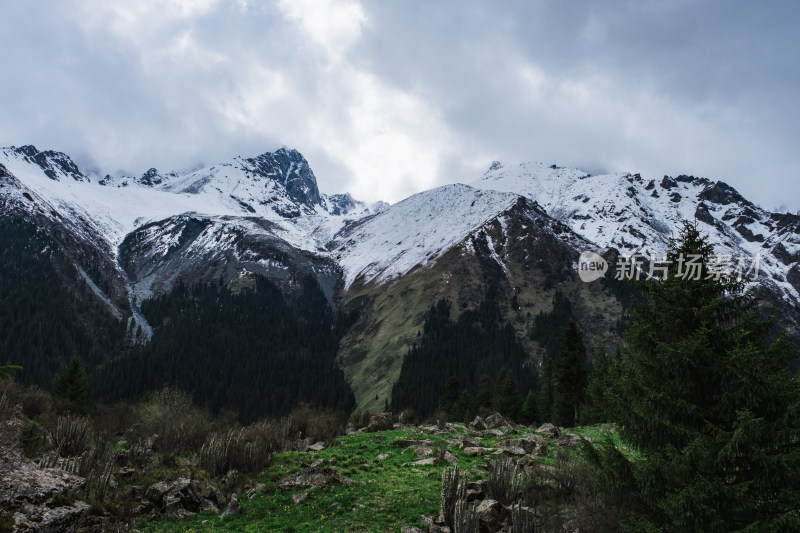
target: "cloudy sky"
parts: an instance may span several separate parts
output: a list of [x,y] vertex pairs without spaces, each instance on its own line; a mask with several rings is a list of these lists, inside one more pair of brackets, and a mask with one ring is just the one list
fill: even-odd
[[538,161],[582,168],[590,172],[625,170],[651,177],[684,173],[724,180],[764,207],[800,210],[800,44],[800,4],[793,1],[557,1],[265,0],[67,0],[46,2],[4,2],[0,38],[0,146],[29,144],[70,153],[81,165],[97,172],[139,174],[153,166],[163,170],[183,170],[241,155],[252,156],[285,145],[299,149],[310,162],[325,193],[349,191],[361,199],[397,201],[410,194],[439,184],[476,179],[495,159],[505,162]]

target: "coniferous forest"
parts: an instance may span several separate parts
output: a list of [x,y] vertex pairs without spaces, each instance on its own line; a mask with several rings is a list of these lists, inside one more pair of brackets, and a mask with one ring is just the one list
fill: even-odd
[[354,397],[336,361],[339,338],[344,319],[333,312],[315,280],[309,277],[298,282],[301,288],[292,295],[284,295],[276,285],[263,277],[255,276],[253,288],[234,293],[223,283],[188,285],[179,283],[171,292],[142,303],[142,312],[155,327],[154,337],[146,345],[134,348],[129,355],[112,361],[95,372],[99,397],[108,401],[137,397],[166,385],[189,392],[198,404],[207,406],[213,411],[228,409],[238,413],[242,421],[252,421],[260,417],[286,414],[299,403],[348,412],[354,408]]
[[516,381],[517,395],[536,387],[536,373],[534,368],[526,365],[528,355],[516,336],[514,329],[503,320],[494,295],[491,291],[476,309],[463,311],[456,319],[452,319],[450,304],[445,300],[441,300],[429,309],[418,341],[405,357],[399,378],[392,392],[392,408],[397,411],[410,407],[423,419],[429,416],[439,407],[443,407],[445,382],[454,377],[459,388],[465,390],[474,401],[466,402],[470,413],[482,405],[490,409],[494,392],[494,382],[503,368]]
[[20,382],[49,388],[60,367],[66,365],[73,356],[79,356],[87,366],[93,367],[121,351],[125,345],[125,325],[108,314],[106,310],[89,303],[86,294],[89,290],[84,281],[71,290],[64,280],[75,276],[74,269],[56,242],[30,223],[4,218],[0,222],[0,332],[0,357],[20,365],[25,369],[18,376]]
[[[666,254],[671,266],[662,278],[636,282],[625,288],[632,306],[620,344],[614,347],[597,346],[590,362],[585,339],[566,296],[556,291],[551,311],[534,316],[529,336],[541,346],[541,372],[502,314],[496,294],[491,290],[475,309],[463,309],[457,317],[445,299],[431,306],[391,393],[391,411],[412,409],[420,420],[461,421],[496,412],[529,428],[502,426],[515,443],[542,446],[529,460],[538,474],[527,477],[510,462],[492,462],[488,484],[520,483],[503,506],[536,506],[548,530],[562,530],[567,515],[591,531],[797,531],[800,526],[800,387],[796,374],[798,346],[745,283],[709,271],[714,249],[691,223],[686,222]],[[245,276],[232,283],[178,283],[171,291],[142,303],[141,310],[155,331],[147,344],[126,345],[124,322],[106,318],[81,295],[86,288],[63,283],[71,274],[56,245],[30,225],[4,222],[0,265],[7,274],[0,284],[0,347],[10,364],[0,365],[0,381],[6,382],[0,405],[8,413],[8,397],[20,397],[20,409],[31,412],[22,445],[32,457],[46,452],[60,425],[92,418],[96,434],[124,435],[141,443],[167,432],[174,419],[194,417],[199,425],[190,442],[175,438],[171,459],[199,448],[201,459],[219,439],[208,416],[237,413],[230,430],[250,452],[269,436],[262,459],[248,467],[256,471],[270,466],[273,450],[302,448],[285,435],[324,435],[329,441],[342,432],[341,414],[354,412],[355,398],[336,359],[341,339],[358,317],[334,312],[314,277],[299,279],[287,293],[263,276]],[[152,423],[152,411],[165,412],[164,425],[135,436],[114,416],[103,418],[104,409]],[[696,279],[682,279],[677,271],[680,255],[701,257],[702,270]],[[23,392],[6,385],[12,379],[52,389],[52,399],[36,387]],[[481,438],[503,451],[501,436],[484,432]],[[101,406],[121,400],[138,400],[139,408]],[[229,471],[224,465],[210,466],[204,463],[218,477]],[[464,465],[477,459],[453,448]],[[262,421],[295,411],[276,425]],[[443,471],[441,491],[445,494],[450,473]],[[544,421],[560,427],[532,429]],[[465,426],[451,425],[449,431],[466,431]],[[412,472],[403,461],[397,472]],[[246,432],[237,423],[254,423]],[[70,452],[60,444],[54,454]]]

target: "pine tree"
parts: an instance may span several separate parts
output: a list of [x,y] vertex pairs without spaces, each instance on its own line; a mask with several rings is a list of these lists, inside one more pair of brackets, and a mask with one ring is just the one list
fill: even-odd
[[554,392],[554,381],[553,374],[554,360],[550,358],[546,357],[542,363],[541,380],[541,394],[540,409],[542,422],[551,422],[553,418]]
[[449,412],[449,420],[456,422],[468,422],[471,410],[472,399],[469,391],[465,389],[460,394],[457,400],[452,405]]
[[481,376],[478,387],[478,391],[475,398],[476,406],[480,414],[491,410],[492,404],[492,400],[494,396],[494,381],[488,373]]
[[519,416],[522,408],[522,400],[518,384],[509,370],[505,367],[500,370],[497,380],[496,392],[493,404],[495,410],[505,417],[509,418],[514,421],[519,420]]
[[556,425],[568,427],[573,427],[578,424],[580,407],[583,402],[587,378],[586,361],[586,353],[581,333],[575,321],[570,321],[562,333],[560,344],[560,350],[553,369],[553,386],[554,390],[553,403],[553,420]]
[[595,348],[595,355],[587,381],[584,406],[581,411],[581,424],[590,424],[606,422],[611,421],[611,415],[608,408],[609,398],[613,393],[613,389],[619,378],[619,361],[621,357],[618,346],[614,354],[609,354],[602,345]]
[[85,413],[90,403],[90,395],[88,379],[86,371],[81,359],[77,356],[73,356],[68,365],[62,367],[55,379],[53,385],[53,393],[55,398],[69,402],[69,404],[80,412]]
[[536,425],[540,420],[540,415],[537,400],[533,390],[529,390],[523,405],[520,416],[520,423],[531,426],[532,425]]
[[[644,283],[649,302],[638,309],[626,338],[620,379],[613,393],[614,421],[620,425],[622,439],[640,451],[643,458],[631,465],[642,498],[649,510],[645,519],[666,530],[699,531],[767,530],[772,531],[800,531],[800,387],[797,379],[790,379],[790,363],[798,354],[786,335],[770,335],[771,324],[763,319],[755,293],[746,290],[742,282],[715,275],[709,268],[714,249],[692,224],[686,222],[678,239],[671,241],[667,257],[669,268],[664,280]],[[682,276],[690,258],[701,265],[699,276]]]
[[443,403],[441,406],[442,410],[449,413],[451,409],[458,399],[461,391],[461,387],[456,376],[450,376],[445,383],[444,390]]

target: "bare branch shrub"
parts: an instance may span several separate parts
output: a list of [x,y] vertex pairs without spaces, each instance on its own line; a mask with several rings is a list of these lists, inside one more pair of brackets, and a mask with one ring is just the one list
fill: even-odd
[[489,466],[490,474],[487,486],[487,491],[490,497],[498,501],[503,505],[507,507],[512,505],[517,502],[524,491],[527,481],[516,462],[509,458],[497,460],[488,462]]
[[199,455],[200,466],[214,476],[222,476],[231,470],[237,470],[243,472],[259,472],[272,464],[273,444],[259,438],[260,432],[252,432],[247,429],[232,429],[225,432],[211,435],[200,450]]
[[61,457],[67,457],[79,455],[87,449],[89,443],[90,429],[89,422],[87,418],[70,415],[66,415],[58,417],[53,427],[48,430],[48,437],[53,447]]

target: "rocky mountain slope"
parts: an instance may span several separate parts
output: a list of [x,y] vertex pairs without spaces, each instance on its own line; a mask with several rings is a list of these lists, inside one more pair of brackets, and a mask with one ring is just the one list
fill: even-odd
[[567,296],[590,342],[616,335],[615,325],[623,310],[607,286],[579,282],[576,273],[578,255],[585,250],[599,251],[607,257],[637,253],[650,258],[660,258],[682,219],[695,220],[720,253],[759,264],[757,280],[782,307],[790,324],[796,324],[800,293],[800,216],[769,212],[750,202],[725,183],[687,176],[651,180],[625,173],[592,176],[582,171],[535,163],[505,166],[495,162],[486,174],[471,183],[447,185],[419,193],[393,205],[361,203],[348,194],[326,195],[320,191],[312,169],[299,151],[283,148],[251,158],[240,157],[188,172],[161,172],[153,168],[138,177],[88,175],[65,154],[27,146],[0,149],[0,216],[31,221],[59,243],[75,267],[66,283],[88,283],[96,303],[118,318],[127,320],[134,339],[144,343],[153,331],[138,309],[143,300],[170,290],[179,279],[189,282],[219,280],[232,283],[251,272],[267,276],[289,292],[301,277],[312,274],[332,304],[360,315],[343,341],[339,359],[354,388],[360,406],[384,401],[428,307],[440,297],[449,298],[456,310],[474,306],[491,286],[508,304],[505,314],[525,340],[533,315],[550,310],[556,290]]

